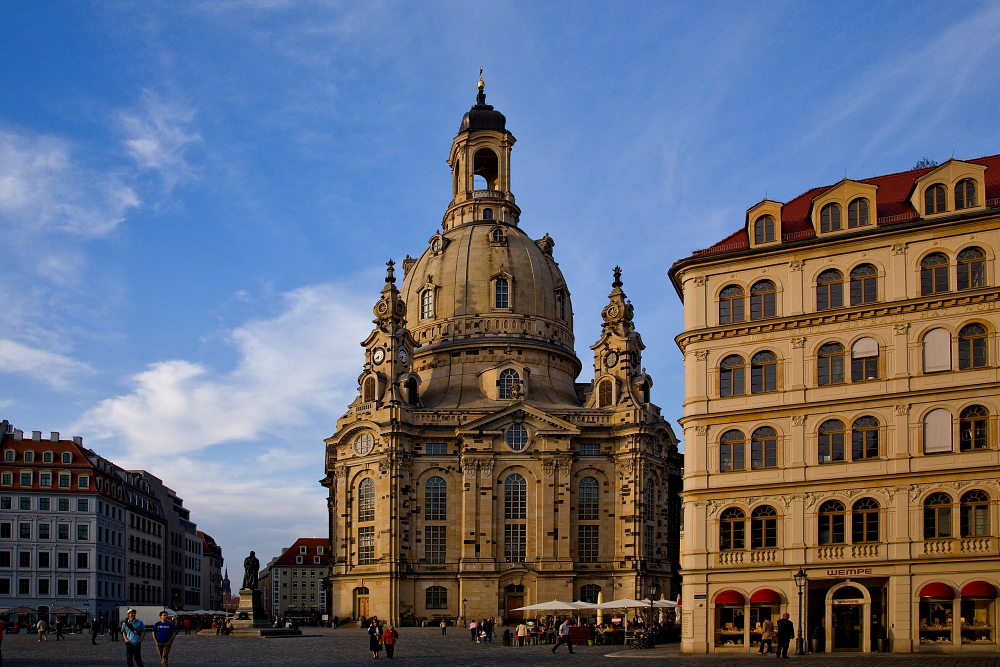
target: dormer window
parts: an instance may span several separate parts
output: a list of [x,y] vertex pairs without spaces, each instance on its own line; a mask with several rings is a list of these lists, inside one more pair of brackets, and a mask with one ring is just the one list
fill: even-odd
[[[492,243],[502,244],[506,242],[506,236],[504,231],[501,227],[497,227],[490,231],[490,239]],[[491,213],[492,216],[492,210]]]
[[841,230],[841,207],[837,204],[832,203],[824,206],[821,210],[821,232],[825,233],[839,231]]
[[72,463],[73,458],[72,454],[68,452],[64,452],[62,455],[62,462],[63,464],[67,464]]
[[52,452],[43,452],[43,462],[46,463],[52,463],[54,459],[54,456]]
[[934,184],[926,189],[924,201],[925,209],[925,214],[941,213],[946,211],[946,190],[943,184]]
[[11,462],[16,460],[16,452],[13,450],[6,450],[4,453],[4,461]]
[[24,461],[30,463],[35,461],[35,453],[32,451],[26,451],[24,454]]
[[977,201],[976,184],[974,180],[970,179],[964,179],[955,186],[955,209],[959,210],[967,208],[972,208],[977,206]]
[[510,308],[509,289],[509,281],[505,278],[496,278],[495,285],[495,308],[500,309],[506,309]]
[[433,317],[433,289],[424,289],[421,294],[421,319],[428,319]]
[[515,383],[520,383],[520,375],[514,370],[509,368],[502,371],[499,376],[498,385],[499,392],[498,393],[500,399],[511,399],[513,395],[513,390]]
[[849,204],[848,211],[848,228],[854,228],[869,225],[869,205],[867,199],[859,198],[854,200]]
[[756,245],[775,241],[775,221],[773,217],[769,215],[758,217],[754,224],[754,237]]

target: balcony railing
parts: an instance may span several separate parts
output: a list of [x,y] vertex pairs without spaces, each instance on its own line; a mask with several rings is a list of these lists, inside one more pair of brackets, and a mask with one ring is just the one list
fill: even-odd
[[819,547],[817,550],[817,555],[820,560],[839,560],[844,558],[845,552],[845,546],[828,546],[826,547]]

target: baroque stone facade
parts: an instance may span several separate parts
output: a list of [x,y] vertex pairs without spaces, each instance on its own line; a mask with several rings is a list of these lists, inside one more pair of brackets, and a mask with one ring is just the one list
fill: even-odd
[[675,264],[670,275],[684,302],[684,332],[676,338],[685,356],[685,444],[683,588],[683,650],[687,652],[752,651],[760,638],[757,624],[788,610],[797,626],[800,608],[794,574],[801,569],[808,576],[802,611],[805,638],[820,638],[827,650],[876,650],[879,637],[894,651],[996,651],[1000,475],[997,316],[1000,293],[995,257],[1000,247],[1000,155],[812,189],[787,204],[765,200],[748,210],[745,228],[717,244]]
[[375,327],[363,344],[366,351],[357,397],[326,443],[326,485],[329,489],[331,614],[352,618],[375,615],[398,623],[424,619],[521,618],[514,608],[552,599],[643,597],[651,584],[659,595],[676,596],[681,458],[673,431],[650,400],[652,381],[640,364],[643,343],[632,322],[633,312],[617,270],[603,318],[602,337],[593,345],[594,379],[576,384],[582,364],[575,354],[570,294],[553,254],[554,241],[547,235],[534,241],[517,225],[520,213],[510,189],[510,152],[515,141],[502,114],[486,104],[481,82],[477,103],[465,116],[448,161],[452,171],[453,198],[436,233],[418,259],[405,259],[402,289],[397,288],[392,261],[375,311]]

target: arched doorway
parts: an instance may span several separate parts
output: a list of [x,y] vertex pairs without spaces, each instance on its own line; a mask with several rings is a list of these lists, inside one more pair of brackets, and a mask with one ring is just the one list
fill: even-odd
[[516,584],[511,584],[505,587],[505,619],[508,621],[521,621],[524,617],[524,612],[516,609],[525,606],[525,586]]
[[851,582],[846,582],[830,589],[827,597],[825,619],[828,645],[835,651],[855,651],[870,652],[870,640],[869,634],[871,607],[871,596],[865,587]]
[[369,589],[366,587],[358,587],[354,589],[354,618],[369,618],[371,614],[369,604]]

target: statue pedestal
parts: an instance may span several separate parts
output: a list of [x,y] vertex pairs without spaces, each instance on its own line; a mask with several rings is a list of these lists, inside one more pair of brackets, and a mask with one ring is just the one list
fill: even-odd
[[232,621],[235,631],[271,627],[262,604],[262,594],[260,590],[243,589],[239,591],[240,599],[239,607],[234,614]]

